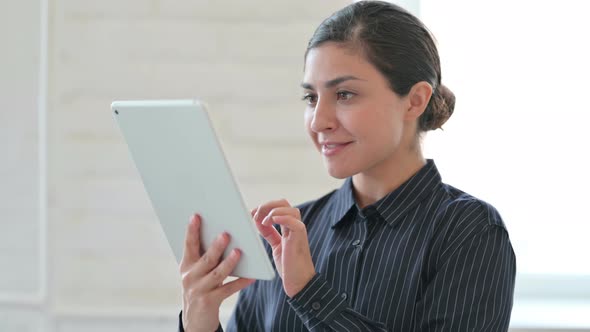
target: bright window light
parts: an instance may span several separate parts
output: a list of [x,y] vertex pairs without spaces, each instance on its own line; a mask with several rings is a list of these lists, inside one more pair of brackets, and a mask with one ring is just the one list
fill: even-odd
[[455,113],[441,131],[429,134],[425,141],[425,154],[435,159],[446,182],[487,201],[498,209],[507,225],[516,254],[519,274],[590,276],[590,214],[587,209],[590,204],[590,149],[587,145],[590,141],[590,83],[590,21],[588,17],[590,3],[583,1],[564,1],[558,2],[523,0],[467,1],[455,0],[420,0],[420,16],[437,38],[441,57],[443,83],[453,91],[457,98]]

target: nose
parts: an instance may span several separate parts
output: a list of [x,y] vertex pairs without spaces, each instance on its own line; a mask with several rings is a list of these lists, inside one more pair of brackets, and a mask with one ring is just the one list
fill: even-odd
[[327,102],[323,102],[320,97],[317,102],[313,113],[310,127],[313,131],[317,133],[326,131],[330,131],[336,129],[337,125],[337,119],[336,119],[334,106]]

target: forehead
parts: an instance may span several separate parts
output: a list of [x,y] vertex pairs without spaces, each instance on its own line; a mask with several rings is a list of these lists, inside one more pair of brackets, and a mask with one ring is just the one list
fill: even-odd
[[365,58],[360,52],[348,47],[333,43],[327,43],[309,51],[305,60],[305,67],[303,79],[304,83],[316,84],[328,81],[341,76],[354,76],[366,80],[382,80],[383,78],[380,72],[369,62]]

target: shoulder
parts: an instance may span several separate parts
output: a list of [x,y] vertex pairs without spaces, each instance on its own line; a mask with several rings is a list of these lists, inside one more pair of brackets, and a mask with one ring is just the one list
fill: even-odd
[[490,248],[495,248],[497,255],[513,260],[514,256],[507,229],[501,215],[493,205],[482,199],[476,197],[454,187],[443,183],[436,195],[440,198],[435,214],[431,220],[431,231],[429,251],[429,271],[433,273],[442,266],[458,255],[463,255],[467,252],[476,252],[483,247]]
[[453,224],[453,226],[462,228],[471,226],[479,228],[485,228],[489,225],[506,229],[504,222],[498,210],[491,204],[483,200],[447,184],[443,184],[444,198],[438,212],[438,220],[444,224]]
[[498,210],[491,204],[482,199],[476,197],[454,187],[449,185],[443,184],[441,194],[443,198],[434,218],[433,233],[432,239],[434,248],[438,248],[440,253],[447,252],[453,252],[478,237],[485,236],[490,233],[499,234],[508,241],[508,234],[506,226]]

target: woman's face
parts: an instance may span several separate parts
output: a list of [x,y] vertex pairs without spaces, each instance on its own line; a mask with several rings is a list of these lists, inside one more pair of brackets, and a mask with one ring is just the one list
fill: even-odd
[[309,51],[306,59],[304,76],[302,86],[304,88],[303,97],[306,102],[305,120],[306,128],[313,142],[322,155],[329,174],[336,178],[345,178],[358,173],[378,174],[410,154],[416,139],[416,121],[408,119],[407,111],[411,106],[407,97],[400,97],[391,90],[385,77],[371,64],[360,55],[335,43],[327,43]]

